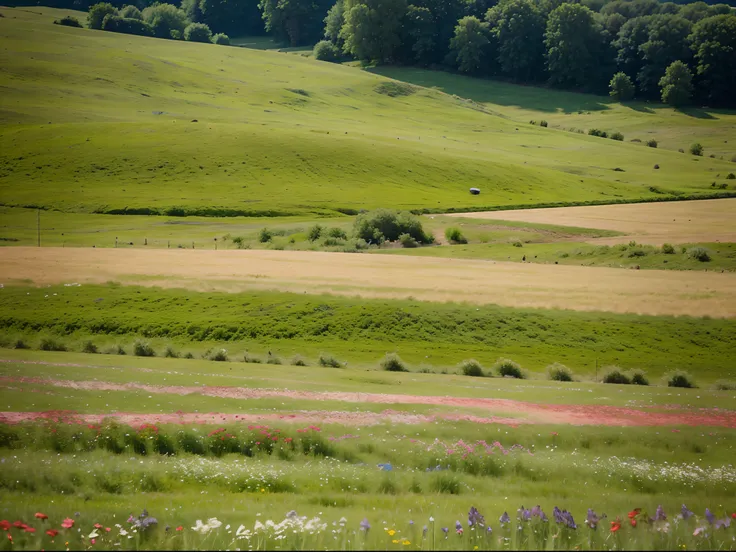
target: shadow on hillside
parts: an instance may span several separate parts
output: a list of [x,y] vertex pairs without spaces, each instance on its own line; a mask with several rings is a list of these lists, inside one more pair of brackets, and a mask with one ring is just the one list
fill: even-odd
[[495,80],[474,78],[445,72],[406,67],[382,66],[366,69],[368,72],[417,85],[436,89],[446,93],[473,100],[480,103],[487,103],[553,113],[559,112],[568,114],[589,111],[599,111],[608,109],[609,99],[588,94],[562,91],[539,87],[512,84]]
[[654,110],[640,103],[633,103],[631,104],[627,103],[623,105],[625,105],[631,109],[640,113],[651,114],[655,113]]
[[694,118],[708,120],[715,120],[719,117],[715,117],[709,112],[704,109],[700,108],[686,107],[688,108],[680,108],[676,110],[683,114]]

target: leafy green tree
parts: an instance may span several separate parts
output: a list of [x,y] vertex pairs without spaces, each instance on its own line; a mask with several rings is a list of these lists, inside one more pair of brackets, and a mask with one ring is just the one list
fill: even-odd
[[334,62],[338,60],[340,57],[341,52],[337,45],[328,40],[323,40],[316,44],[313,50],[313,55],[315,59],[322,61]]
[[718,15],[701,20],[695,25],[689,38],[696,62],[696,70],[701,79],[701,85],[709,102],[717,105],[736,106],[736,15]]
[[407,8],[406,0],[346,0],[345,22],[339,35],[344,39],[344,50],[362,60],[375,60],[381,62],[387,62],[392,60],[401,44],[401,29]]
[[100,30],[105,16],[110,15],[117,15],[117,10],[111,3],[99,3],[90,7],[87,17],[88,28]]
[[660,79],[659,84],[661,88],[661,98],[663,102],[676,107],[687,105],[691,100],[693,91],[692,78],[692,74],[686,64],[679,60],[677,60],[670,65],[666,70],[665,75]]
[[592,11],[584,6],[566,3],[558,7],[549,15],[545,37],[547,69],[550,75],[550,84],[571,87],[592,87],[600,77],[600,66],[605,40],[601,27],[596,20]]
[[693,23],[695,23],[709,16],[710,8],[705,2],[699,1],[686,4],[680,8],[679,15],[684,18]]
[[223,45],[230,46],[230,40],[228,35],[223,33],[217,33],[212,36],[211,40],[213,44],[219,45]]
[[642,93],[655,98],[659,90],[658,84],[668,66],[677,60],[689,61],[692,56],[687,40],[693,25],[687,20],[677,15],[655,15],[650,21],[648,27],[648,39],[640,47],[642,67],[637,76],[638,87]]
[[617,39],[613,43],[613,47],[617,50],[616,61],[619,69],[629,75],[636,75],[640,72],[643,65],[640,48],[649,38],[649,25],[653,16],[643,16],[631,19],[624,24],[619,31]]
[[206,24],[200,23],[191,23],[185,28],[183,36],[186,41],[205,43],[211,43],[212,33],[210,29]]
[[340,32],[345,20],[344,14],[345,10],[345,4],[344,0],[338,0],[328,11],[324,20],[325,26],[324,37],[340,47],[343,42],[340,36]]
[[146,22],[133,18],[124,18],[117,15],[109,14],[103,19],[102,30],[110,32],[114,32],[144,36],[153,36],[153,30]]
[[127,19],[132,19],[143,20],[142,14],[138,7],[131,5],[126,5],[121,9],[119,13],[120,17]]
[[179,36],[183,35],[184,30],[190,22],[187,18],[186,13],[182,10],[171,4],[155,4],[144,9],[142,13],[144,19],[153,29],[155,36],[159,38],[173,38],[172,32],[178,33]]
[[324,32],[324,20],[332,4],[331,0],[261,0],[259,4],[265,24],[265,29],[283,40],[287,40],[292,46],[311,43],[318,40]]
[[485,56],[486,58],[489,42],[488,35],[489,31],[488,24],[480,21],[476,16],[467,16],[458,21],[455,31],[455,36],[451,39],[450,48],[455,58],[458,70],[465,73],[475,74],[480,73],[486,64]]
[[612,78],[609,85],[610,91],[610,96],[621,102],[627,101],[633,98],[635,93],[635,87],[630,77],[622,72],[617,72]]
[[622,14],[614,13],[606,16],[602,16],[601,21],[604,29],[608,32],[611,37],[617,37],[619,32],[627,20]]
[[191,21],[207,24],[211,29],[232,35],[258,35],[264,32],[264,23],[258,6],[259,0],[182,0],[182,7],[187,13]]
[[435,58],[436,44],[436,25],[431,11],[425,7],[418,7],[414,5],[408,5],[404,26],[406,34],[405,40],[411,48],[411,61],[417,62],[421,65],[426,65],[432,62]]
[[600,12],[602,16],[608,16],[614,14],[619,14],[623,16],[628,20],[638,17],[655,14],[660,10],[660,3],[656,0],[636,0],[632,1],[626,0],[614,0],[601,8]]
[[544,41],[545,21],[536,4],[531,0],[510,0],[500,4],[491,10],[486,19],[492,22],[491,31],[496,37],[497,59],[503,72],[518,81],[539,80],[544,68]]

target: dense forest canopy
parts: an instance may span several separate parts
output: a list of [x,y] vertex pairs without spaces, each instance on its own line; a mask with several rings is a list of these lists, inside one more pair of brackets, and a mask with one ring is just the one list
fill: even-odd
[[[185,28],[192,24],[206,25],[212,32],[241,36],[269,33],[292,46],[316,44],[315,58],[330,61],[352,58],[371,62],[420,66],[459,72],[480,77],[495,77],[528,84],[543,84],[571,90],[608,94],[621,101],[635,98],[661,101],[680,106],[691,103],[736,107],[736,8],[726,3],[704,2],[685,3],[653,0],[341,0],[183,0],[180,5],[152,4],[147,0],[134,0],[135,8],[125,7],[131,0],[116,0],[91,7],[88,0],[45,0],[47,6],[92,10],[88,24],[94,28],[177,39],[211,35],[202,27]],[[212,40],[226,45],[227,37],[219,33]]]

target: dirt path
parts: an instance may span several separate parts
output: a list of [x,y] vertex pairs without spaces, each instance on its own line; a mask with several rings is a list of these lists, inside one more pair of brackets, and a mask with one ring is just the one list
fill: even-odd
[[727,242],[736,242],[736,198],[726,199],[617,205],[552,208],[455,214],[450,216],[469,218],[502,220],[572,226],[619,231],[627,235],[613,238],[598,238],[588,241],[599,244],[627,243],[632,240],[642,243],[657,245],[664,243]]
[[201,291],[230,291],[273,290],[303,293],[328,293],[366,297],[404,298],[413,297],[418,300],[466,302],[477,304],[496,304],[513,307],[553,308],[659,315],[683,315],[721,317],[736,317],[736,274],[682,271],[642,271],[589,267],[382,255],[371,255],[312,252],[247,250],[144,250],[0,247],[0,284],[29,279],[37,285],[78,282],[83,284],[113,281],[149,286],[178,287]]
[[[22,378],[0,377],[0,385],[11,383],[28,383],[75,389],[109,391],[144,391],[149,393],[184,395],[197,394],[212,397],[247,400],[266,398],[280,398],[357,403],[390,404],[415,404],[487,410],[493,413],[490,417],[456,414],[440,414],[432,416],[413,415],[404,413],[299,413],[300,421],[317,420],[324,422],[344,423],[350,425],[363,423],[363,420],[384,421],[404,419],[403,423],[421,423],[438,419],[468,420],[480,423],[504,423],[514,425],[525,423],[622,426],[712,426],[736,428],[736,412],[716,409],[703,409],[695,411],[652,412],[639,409],[598,405],[561,405],[539,404],[503,399],[495,399],[342,392],[317,392],[214,386],[159,386],[134,383],[120,384],[110,382],[57,380],[38,378]],[[43,413],[6,413],[0,415],[0,420],[10,424],[20,416],[43,417]],[[150,419],[156,419],[157,414],[124,414]],[[286,420],[287,414],[262,416],[277,416]],[[206,416],[226,416],[226,414],[212,414]]]

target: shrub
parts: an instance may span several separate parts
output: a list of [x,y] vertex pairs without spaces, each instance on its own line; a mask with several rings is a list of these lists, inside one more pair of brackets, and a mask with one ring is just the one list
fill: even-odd
[[511,360],[507,359],[499,359],[494,365],[494,370],[496,370],[500,376],[507,377],[507,376],[519,379],[525,379],[525,376],[522,371],[520,365]]
[[702,247],[693,247],[687,250],[687,256],[692,259],[695,259],[701,262],[709,262],[711,259],[708,250]]
[[185,40],[190,42],[211,43],[212,39],[212,33],[208,25],[201,23],[190,23],[184,30],[183,35]]
[[433,237],[425,232],[418,217],[406,211],[397,212],[385,209],[378,209],[368,213],[362,213],[357,216],[354,225],[354,234],[356,238],[364,239],[367,243],[380,243],[385,240],[396,241],[401,234],[410,234],[417,242],[428,244],[434,241]]
[[41,340],[39,347],[40,350],[47,351],[65,351],[67,350],[66,346],[62,343],[50,337],[46,337]]
[[633,249],[628,252],[627,257],[631,258],[638,257],[643,257],[647,255],[646,251],[642,249]]
[[678,151],[680,153],[684,153],[684,150],[681,148],[679,148]]
[[246,351],[244,354],[244,359],[243,357],[244,362],[249,363],[261,364],[262,360],[259,358],[251,355]]
[[274,356],[269,356],[267,359],[266,364],[275,365],[280,365],[282,364],[282,360],[278,357]]
[[314,242],[320,239],[321,236],[324,229],[320,224],[316,224],[308,230],[307,237],[310,242]]
[[683,370],[676,370],[669,373],[665,376],[667,383],[668,387],[689,388],[695,388],[696,386],[693,377],[687,372]]
[[184,356],[183,358],[186,359],[193,359],[195,358],[193,354],[191,352],[187,352]]
[[555,381],[568,382],[573,382],[573,373],[571,369],[559,363],[555,363],[549,366],[548,366],[546,370],[548,379]]
[[624,141],[624,136],[622,133],[618,132],[615,132],[610,135],[610,137],[611,139],[619,141]]
[[642,370],[638,369],[630,370],[629,376],[632,384],[636,385],[649,386],[649,381],[646,376],[646,372]]
[[672,63],[666,70],[665,74],[659,81],[659,85],[661,89],[661,96],[662,102],[676,107],[690,103],[693,93],[692,74],[686,64],[679,60]]
[[652,167],[656,170],[660,169],[660,168],[659,164],[656,164]]
[[338,368],[343,367],[343,364],[336,358],[330,354],[320,353],[318,360],[319,365],[325,367],[329,367]]
[[90,354],[96,354],[99,352],[97,346],[89,340],[87,340],[84,344],[82,350],[82,352]]
[[30,349],[30,346],[22,339],[17,339],[14,344],[13,348],[21,350]]
[[100,30],[105,16],[110,15],[117,15],[117,10],[111,3],[98,3],[91,6],[89,9],[87,17],[87,24],[90,29],[95,29]]
[[736,382],[727,380],[719,380],[714,383],[713,387],[715,390],[730,391],[736,391]]
[[[183,36],[182,32],[177,29],[172,29],[174,30],[170,30],[170,34],[168,38],[175,40],[182,40]],[[156,32],[154,29],[154,33]]]
[[381,360],[380,364],[380,368],[385,371],[398,372],[409,372],[408,368],[405,363],[397,354],[393,353],[389,353]]
[[119,11],[119,15],[123,18],[128,19],[132,19],[143,20],[143,16],[139,8],[133,5],[126,5]]
[[603,375],[602,380],[603,383],[612,384],[630,384],[631,382],[630,377],[619,368],[615,366],[609,366],[606,370]]
[[404,233],[399,236],[399,241],[403,248],[415,248],[419,246],[419,244],[416,239],[414,239],[411,235]]
[[647,147],[656,148],[658,147],[658,143],[657,140],[653,139],[651,139],[646,142]]
[[477,360],[473,359],[467,359],[460,362],[459,368],[462,374],[466,376],[477,377],[484,377],[484,371],[482,366]]
[[164,357],[169,358],[179,358],[179,353],[173,349],[173,347],[169,345],[170,346],[167,346],[164,353]]
[[226,349],[210,349],[203,354],[203,358],[213,361],[223,362],[228,361],[228,355]]
[[230,41],[229,36],[223,33],[217,33],[212,36],[211,40],[213,44],[220,45],[225,45],[229,46],[230,45]]
[[736,175],[733,173],[729,173],[726,177],[726,179],[731,180],[736,179]]
[[[181,38],[189,21],[184,11],[171,4],[158,3],[147,7],[142,11],[143,19],[151,26],[156,37],[169,39],[174,38]],[[176,31],[176,36],[173,32]]]
[[273,237],[273,233],[271,231],[264,227],[265,228],[262,228],[259,234],[259,242],[262,243],[267,243],[271,241]]
[[330,41],[324,40],[316,44],[313,50],[313,54],[314,58],[321,61],[334,62],[340,58],[341,53],[339,47]]
[[70,16],[66,16],[54,21],[54,24],[73,27],[81,28],[82,24],[79,22],[77,18]]
[[294,366],[307,366],[307,362],[299,355],[296,355],[291,359],[290,364]]
[[699,143],[695,143],[690,146],[689,151],[692,155],[698,156],[702,156],[703,154],[703,146]]
[[512,246],[520,248],[524,246],[523,245],[521,241],[517,240],[513,242],[512,241]]
[[462,233],[460,229],[456,227],[448,227],[445,231],[445,236],[448,241],[452,243],[463,244],[467,244],[468,241]]
[[134,343],[134,355],[142,357],[155,357],[155,352],[149,343],[144,341],[139,340]]
[[102,30],[113,32],[143,36],[153,36],[153,28],[147,23],[138,19],[126,19],[116,15],[106,15],[103,21]]
[[667,254],[674,254],[675,250],[674,246],[668,243],[666,243],[661,246],[661,249],[662,253]]
[[330,237],[345,240],[347,240],[347,236],[346,232],[342,229],[337,227],[333,227],[329,229],[328,228],[327,235]]
[[609,88],[610,90],[609,95],[616,100],[620,102],[627,101],[634,97],[635,89],[633,82],[629,76],[622,72],[615,73],[609,83]]
[[540,127],[548,127],[548,122],[546,120],[542,120],[541,122],[540,120]]
[[607,132],[597,129],[589,129],[588,131],[588,135],[606,138],[608,137]]
[[117,345],[115,349],[114,350],[114,354],[116,354],[122,356],[127,354],[125,350],[121,345]]
[[324,246],[341,246],[345,245],[345,240],[339,238],[327,237],[322,242]]

